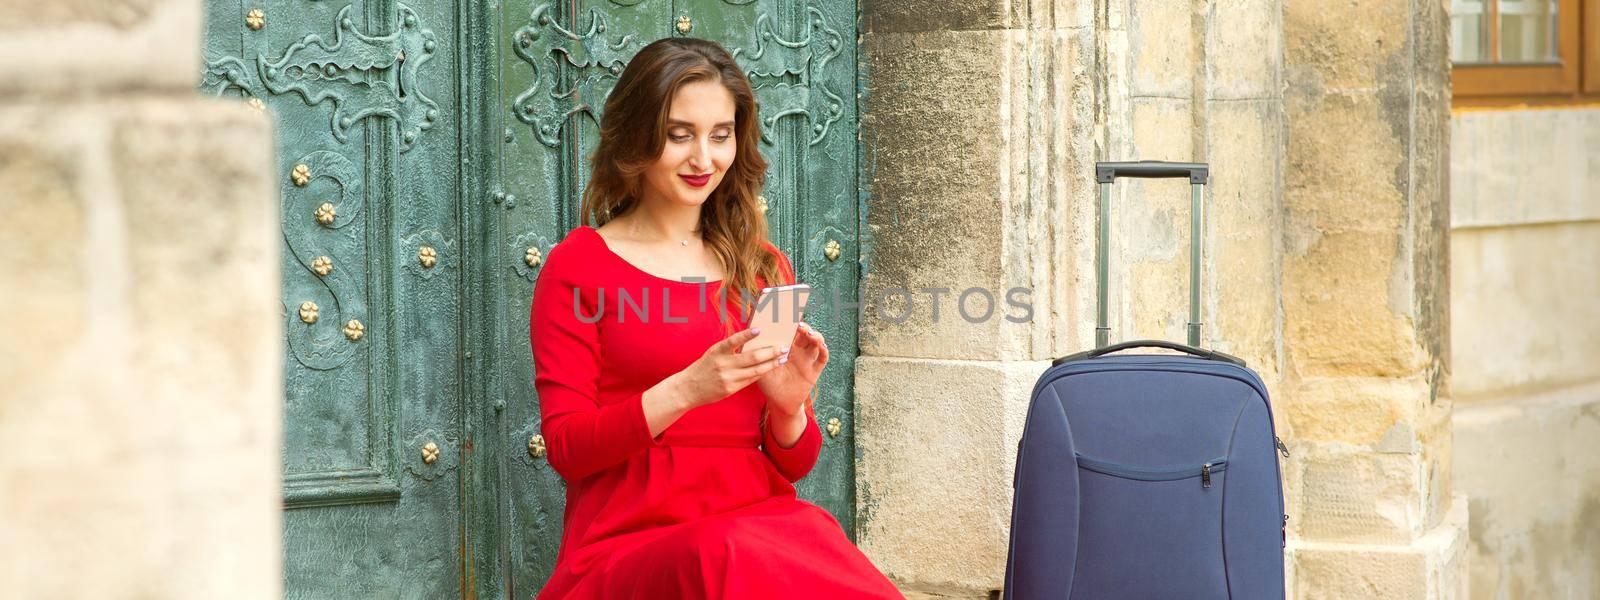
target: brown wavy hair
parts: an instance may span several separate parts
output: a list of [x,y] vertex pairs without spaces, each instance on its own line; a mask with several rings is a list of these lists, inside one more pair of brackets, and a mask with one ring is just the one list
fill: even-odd
[[[703,204],[699,224],[703,240],[725,268],[721,291],[736,302],[741,315],[749,311],[745,295],[759,293],[758,277],[769,285],[785,285],[775,255],[766,249],[768,224],[758,205],[768,163],[758,149],[761,136],[758,108],[751,85],[728,52],[716,42],[690,38],[664,38],[646,46],[628,62],[604,105],[598,145],[589,159],[592,173],[583,195],[579,223],[598,227],[632,210],[640,200],[643,171],[661,157],[666,141],[666,125],[674,96],[684,85],[702,81],[717,81],[732,95],[736,109],[735,122],[736,155],[724,178]],[[731,334],[734,320],[728,318],[724,324]]]

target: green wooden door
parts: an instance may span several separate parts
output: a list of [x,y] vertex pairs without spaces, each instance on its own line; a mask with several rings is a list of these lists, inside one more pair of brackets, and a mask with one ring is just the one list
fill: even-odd
[[826,333],[834,350],[817,412],[826,429],[822,460],[798,488],[853,531],[852,383],[857,324],[854,310],[831,310],[832,291],[853,300],[858,277],[855,0],[597,0],[428,3],[387,0],[207,0],[202,90],[247,99],[277,116],[283,230],[282,271],[285,336],[284,540],[286,596],[293,598],[365,598],[527,597],[553,569],[563,504],[564,485],[541,457],[526,310],[544,253],[573,225],[604,98],[626,61],[647,42],[674,34],[715,39],[729,48],[755,83],[768,136],[762,148],[772,162],[766,194],[773,239],[792,257],[801,278],[823,292],[810,320]]
[[826,431],[823,454],[814,472],[798,485],[802,496],[831,511],[849,531],[854,531],[854,462],[851,430],[857,321],[854,310],[829,311],[832,291],[853,300],[858,281],[855,4],[854,0],[789,1],[767,0],[580,0],[556,3],[539,0],[512,0],[496,12],[490,80],[498,82],[485,130],[495,138],[494,162],[481,170],[492,217],[485,221],[488,238],[498,241],[487,260],[504,266],[507,275],[488,278],[486,353],[492,356],[476,379],[494,387],[487,392],[507,402],[495,425],[505,432],[498,506],[482,508],[500,522],[503,558],[480,561],[481,569],[503,564],[510,569],[496,576],[511,581],[520,596],[543,581],[553,568],[564,498],[560,477],[527,450],[539,427],[527,338],[527,309],[540,258],[576,223],[580,193],[589,173],[586,158],[596,145],[603,101],[627,60],[647,43],[667,36],[686,35],[717,40],[730,50],[754,83],[766,132],[762,150],[772,162],[765,194],[772,237],[794,261],[800,279],[820,289],[818,310],[809,318],[827,335],[833,352],[816,412]]

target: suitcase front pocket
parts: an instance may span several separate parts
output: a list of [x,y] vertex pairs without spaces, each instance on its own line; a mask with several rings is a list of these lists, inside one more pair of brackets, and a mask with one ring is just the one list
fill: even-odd
[[1226,598],[1228,589],[1222,548],[1222,495],[1227,466],[1225,456],[1188,465],[1136,465],[1093,458],[1077,454],[1080,491],[1079,543],[1072,598]]
[[1196,466],[1156,467],[1137,466],[1094,459],[1077,454],[1076,459],[1080,467],[1101,474],[1142,481],[1171,481],[1196,477],[1200,478],[1202,487],[1208,488],[1212,486],[1214,476],[1226,470],[1227,462],[1225,458],[1219,457]]

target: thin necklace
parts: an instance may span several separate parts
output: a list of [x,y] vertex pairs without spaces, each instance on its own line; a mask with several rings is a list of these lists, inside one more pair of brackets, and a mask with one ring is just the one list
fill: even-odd
[[[637,236],[638,230],[638,223],[639,222],[635,221],[630,228],[633,235]],[[690,238],[679,239],[681,246],[687,246],[689,242]],[[691,234],[698,233],[698,229],[690,231]]]

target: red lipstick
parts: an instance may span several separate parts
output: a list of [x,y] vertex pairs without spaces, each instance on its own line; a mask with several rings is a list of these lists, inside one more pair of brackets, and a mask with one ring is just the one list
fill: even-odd
[[684,180],[689,185],[696,188],[703,187],[708,184],[711,177],[710,173],[697,176],[692,176],[680,174],[678,176]]

